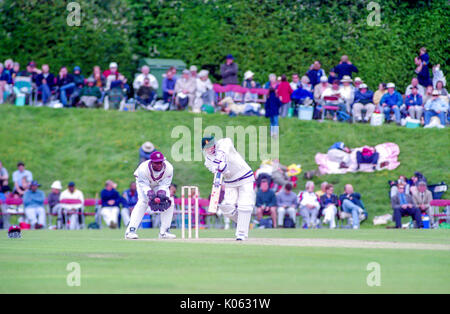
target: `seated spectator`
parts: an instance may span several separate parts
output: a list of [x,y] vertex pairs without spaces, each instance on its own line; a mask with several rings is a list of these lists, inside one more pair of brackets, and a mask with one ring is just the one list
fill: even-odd
[[147,78],[149,82],[149,86],[151,86],[154,91],[158,90],[159,86],[158,82],[155,76],[151,74],[150,73],[150,67],[146,65],[143,65],[141,69],[141,74],[137,75],[133,83],[133,87],[135,91],[139,90],[139,89],[144,83]]
[[379,109],[380,105],[381,97],[382,99],[383,95],[387,93],[386,84],[384,83],[380,83],[377,91],[375,91],[373,98],[373,102],[376,107],[376,109]]
[[325,188],[325,193],[320,197],[321,213],[319,217],[323,215],[324,216],[323,223],[325,224],[329,224],[329,228],[332,229],[336,228],[336,223],[335,218],[337,214],[338,210],[339,202],[337,195],[333,194],[334,188],[332,184],[327,184]]
[[154,88],[151,86],[150,79],[146,78],[145,78],[142,85],[140,85],[140,86],[136,93],[136,97],[137,101],[141,103],[145,106],[149,106],[153,101],[156,95]]
[[14,62],[13,68],[13,72],[12,70],[11,74],[13,81],[14,81],[16,77],[17,77],[20,72],[20,64],[18,62]]
[[101,214],[106,224],[109,228],[114,229],[118,227],[118,222],[119,208],[121,201],[120,195],[115,188],[118,186],[112,181],[108,180],[105,184],[105,188],[101,192],[101,199],[102,205]]
[[85,84],[84,80],[84,76],[81,73],[81,69],[79,66],[75,66],[73,72],[73,78],[75,86],[70,98],[70,102],[72,106],[75,106],[78,101],[79,101],[80,93]]
[[305,191],[299,192],[299,199],[300,215],[302,216],[303,224],[303,228],[316,228],[318,224],[319,213],[320,207],[320,201],[318,197],[314,191],[314,183],[308,180],[305,186]]
[[351,85],[352,80],[351,77],[346,75],[341,80],[342,85],[340,89],[340,93],[341,97],[345,100],[345,105],[346,113],[351,113],[351,105],[353,104],[355,95],[354,92],[354,87],[355,86]]
[[400,175],[397,181],[389,181],[390,188],[390,192],[389,192],[391,200],[394,196],[396,196],[398,192],[398,185],[403,185],[405,189],[406,194],[410,195],[409,194],[411,193],[410,188],[410,184],[408,184],[408,181],[405,175]]
[[36,62],[32,61],[28,63],[26,67],[26,70],[21,70],[23,71],[18,72],[17,76],[20,76],[27,77],[31,78],[32,82],[35,82],[37,77],[41,72],[36,66]]
[[405,91],[405,96],[411,95],[413,87],[415,87],[416,88],[419,95],[423,97],[425,93],[425,88],[421,85],[420,85],[418,80],[417,77],[413,77],[411,81],[411,82],[410,86],[409,84]]
[[330,84],[328,83],[328,79],[326,76],[322,76],[320,79],[320,84],[315,85],[314,90],[314,101],[318,104],[323,106],[324,104],[322,97],[323,92],[329,87],[330,87]]
[[191,72],[188,70],[183,70],[183,74],[180,79],[178,79],[175,85],[175,92],[177,95],[175,99],[175,103],[177,106],[178,110],[184,110],[188,106],[192,108],[195,96],[195,91],[196,83],[195,79],[191,78]]
[[311,84],[312,89],[314,89],[316,85],[318,85],[322,77],[326,75],[324,70],[322,69],[321,68],[321,64],[320,62],[316,60],[311,66],[307,73],[306,73],[309,80]]
[[23,179],[25,178],[25,182],[31,183],[33,179],[33,175],[30,171],[25,169],[25,165],[23,162],[19,162],[17,165],[18,170],[14,171],[13,176],[14,187],[14,191],[21,197],[22,197],[26,189],[28,189],[28,185],[24,184],[22,183],[24,183]]
[[432,99],[428,100],[424,107],[425,111],[424,117],[425,123],[425,128],[431,127],[430,123],[432,116],[438,116],[441,124],[436,127],[441,128],[445,128],[446,122],[446,116],[445,116],[447,112],[449,107],[448,103],[445,103],[439,96],[439,90],[433,90]]
[[69,74],[66,67],[62,67],[57,78],[57,85],[59,88],[59,92],[60,100],[64,107],[68,107],[70,106],[68,102],[68,95],[72,94],[76,87],[73,76]]
[[[356,121],[360,122],[364,121],[366,124],[370,119],[375,109],[375,105],[373,103],[373,99],[374,93],[368,89],[367,85],[363,83],[360,86],[360,90],[356,91],[355,98],[353,106],[353,114],[356,120]],[[367,110],[363,121],[362,116],[362,110]]]
[[[365,210],[364,206],[361,200],[361,196],[359,193],[355,193],[352,184],[346,184],[344,189],[344,193],[340,195],[339,199],[341,204],[341,207],[343,212],[351,215],[353,229],[359,229],[360,225],[360,221],[361,221],[367,218],[367,214]],[[348,215],[341,215],[341,218],[344,218]]]
[[433,96],[432,95],[434,88],[433,90],[433,86],[429,85],[426,89],[425,94],[423,97],[423,104],[425,104],[429,101],[428,100],[432,99]]
[[[244,74],[244,80],[242,86],[249,89],[256,88],[261,88],[260,84],[254,80],[254,73],[251,71],[246,71]],[[256,102],[258,99],[258,94],[249,92],[248,91],[245,95],[244,100],[246,102]]]
[[6,71],[4,70],[4,66],[1,62],[0,65],[0,104],[3,104],[4,102],[4,93],[7,88],[7,84],[11,84],[12,80],[10,74]]
[[287,174],[287,170],[288,170],[286,166],[280,163],[281,162],[277,159],[273,159],[272,162],[272,171],[271,176],[275,186],[274,185],[275,190],[278,186],[282,187],[291,182],[290,181],[289,178]]
[[351,149],[345,146],[344,142],[336,142],[328,149],[327,156],[330,161],[333,161],[339,163],[339,168],[347,168],[349,167],[350,159]]
[[294,91],[300,87],[301,85],[300,78],[299,80],[299,75],[296,73],[295,72],[292,76],[292,82],[290,84],[291,87],[293,91]]
[[284,226],[284,221],[285,215],[288,214],[294,224],[296,220],[297,196],[292,190],[292,185],[289,183],[285,185],[284,189],[276,194],[277,203],[278,209],[278,226]]
[[[125,207],[124,205],[121,211],[121,215],[124,225],[127,226],[130,220],[130,216],[133,209],[137,203],[138,199],[138,195],[136,185],[136,181],[135,183],[134,181],[130,183],[129,189],[125,190],[122,195],[125,201],[126,205]],[[172,198],[172,204],[174,204],[174,200]]]
[[[334,80],[336,81],[333,81],[332,85],[324,90],[322,94],[321,99],[325,106],[336,106],[342,111],[346,111],[346,102],[342,94],[342,91],[339,84],[339,80]],[[324,112],[325,116],[326,116],[327,112]],[[334,119],[336,119],[336,117],[334,114]]]
[[361,85],[364,83],[360,77],[356,77],[354,80],[354,84],[353,88],[354,94],[359,90]]
[[416,223],[415,228],[422,228],[421,212],[415,205],[411,196],[405,193],[405,187],[401,183],[398,187],[398,193],[391,200],[391,204],[394,212],[393,214],[393,218],[395,222],[396,228],[402,228],[401,217],[406,216],[410,216],[414,219]]
[[405,98],[405,105],[410,117],[413,119],[421,119],[423,112],[423,101],[422,96],[418,93],[418,89],[416,85],[411,88],[410,94]]
[[320,200],[320,197],[326,193],[326,187],[328,184],[328,182],[324,181],[320,186],[320,190],[316,191],[316,194],[319,198]]
[[302,89],[306,90],[307,91],[312,93],[313,91],[313,87],[308,76],[304,75],[301,79],[301,85]]
[[215,92],[213,88],[213,85],[211,81],[208,76],[209,72],[206,70],[201,70],[198,74],[196,80],[196,107],[201,108],[203,104],[213,106],[215,105]]
[[277,78],[276,74],[272,73],[268,75],[269,80],[264,86],[265,89],[270,89],[268,88],[273,87],[276,91],[278,84]]
[[272,219],[272,225],[275,229],[277,225],[277,200],[274,191],[269,189],[269,184],[267,180],[261,180],[260,188],[257,192],[256,197],[256,204],[255,202],[256,209],[256,213],[258,221],[261,221],[264,215],[270,215]]
[[55,78],[53,74],[49,72],[49,67],[47,64],[43,64],[45,65],[42,65],[42,73],[38,74],[36,80],[36,86],[38,91],[42,93],[42,101],[44,105],[48,104],[51,98],[52,92],[55,86]]
[[189,68],[190,74],[192,78],[197,79],[198,75],[197,70],[198,72],[198,69],[196,65],[191,65]]
[[150,159],[150,155],[155,151],[156,151],[155,147],[152,142],[146,141],[148,142],[143,143],[139,149],[139,160],[140,158],[139,164]]
[[2,166],[4,165],[2,163],[0,160],[0,193],[5,193],[10,191],[9,182],[9,174],[6,168]]
[[57,229],[62,229],[61,218],[61,204],[59,203],[62,186],[60,181],[54,181],[51,186],[51,191],[47,198],[49,209],[49,214],[53,215],[57,215]]
[[352,73],[358,73],[358,70],[356,66],[355,66],[349,61],[348,56],[344,55],[343,55],[340,62],[336,67],[335,65],[333,72],[335,72],[336,73],[339,80],[342,80],[344,76],[348,76],[352,79]]
[[90,77],[89,77],[87,81],[87,85],[82,88],[80,94],[80,99],[79,106],[91,108],[97,107],[99,104],[102,97],[102,93],[99,88],[95,84],[96,82],[94,78]]
[[106,79],[106,84],[105,91],[108,91],[111,87],[111,83],[114,81],[118,80],[120,74],[118,70],[118,64],[115,62],[111,62],[108,69],[103,72],[103,75]]
[[443,72],[440,68],[440,64],[437,64],[433,66],[432,71],[433,77],[432,81],[433,83],[432,85],[435,89],[437,85],[438,80],[442,82],[444,87],[446,86],[446,80],[445,76]]
[[127,83],[126,78],[122,74],[118,74],[118,79],[112,81],[108,90],[105,95],[104,106],[105,110],[112,109],[118,110],[122,110],[126,101],[130,88]]
[[433,198],[432,193],[427,187],[427,183],[426,182],[422,180],[418,182],[417,188],[412,194],[413,202],[418,208],[421,212],[422,213],[426,214],[429,216],[430,222],[433,226],[434,222],[434,213],[430,203]]
[[357,164],[357,168],[355,169],[359,170],[361,164],[371,164],[374,171],[375,170],[377,166],[379,155],[380,154],[376,151],[375,147],[364,147],[361,151],[357,151],[356,156]]
[[9,74],[11,81],[10,80],[9,84],[12,84],[13,80],[14,68],[14,61],[11,59],[6,59],[4,63],[4,71],[8,74]]
[[288,114],[289,109],[291,105],[291,95],[293,91],[290,85],[287,81],[287,77],[284,73],[281,78],[281,82],[278,85],[277,90],[277,94],[281,102],[280,115],[282,117],[286,117]]
[[94,79],[95,83],[95,87],[96,86],[103,92],[106,86],[106,78],[101,71],[101,68],[98,66],[94,66],[92,75],[88,78],[90,78]]
[[30,225],[36,229],[41,229],[45,226],[46,216],[44,207],[45,195],[43,191],[39,190],[40,185],[36,180],[31,182],[30,190],[26,191],[23,197],[24,211],[26,220]]
[[68,183],[68,188],[62,192],[60,196],[60,200],[77,200],[81,203],[77,204],[61,204],[62,212],[58,217],[58,220],[60,216],[63,220],[61,224],[63,227],[68,221],[70,222],[69,227],[70,230],[81,229],[83,222],[84,197],[82,191],[76,189],[74,181]]
[[448,92],[444,86],[443,81],[437,81],[436,84],[436,90],[438,90],[440,94],[441,98],[442,98],[448,102]]
[[275,89],[271,87],[270,89],[269,87],[269,94],[266,101],[265,106],[265,117],[270,119],[270,125],[271,135],[272,137],[276,137],[278,136],[279,126],[278,117],[279,119],[279,109],[281,108],[282,104],[279,98],[277,97]]
[[387,83],[388,92],[382,97],[380,102],[384,113],[386,122],[389,123],[391,122],[391,112],[393,112],[395,116],[395,120],[398,126],[401,124],[401,119],[400,108],[403,103],[403,99],[400,93],[395,90],[395,83]]
[[175,76],[175,73],[173,68],[172,68],[167,71],[162,83],[163,99],[164,102],[171,102],[173,97],[175,93],[175,87],[177,79]]
[[314,94],[304,89],[303,88],[301,84],[291,95],[291,99],[292,101],[295,105],[290,106],[293,108],[297,107],[295,106],[296,105],[311,105],[313,102]]

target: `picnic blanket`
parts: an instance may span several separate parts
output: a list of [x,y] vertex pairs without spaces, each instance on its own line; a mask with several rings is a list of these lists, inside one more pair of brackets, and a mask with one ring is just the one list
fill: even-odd
[[[350,161],[349,168],[339,168],[339,163],[329,160],[326,153],[317,153],[315,156],[315,160],[321,174],[342,174],[350,172],[374,172],[372,165],[368,164],[361,164],[359,170],[356,170],[357,166],[356,155],[357,151],[361,151],[364,147],[368,146],[364,146],[358,148],[352,149]],[[379,154],[378,164],[377,165],[376,170],[392,170],[397,168],[400,164],[398,160],[398,156],[400,152],[399,146],[394,143],[384,143],[375,146],[376,150]],[[386,161],[390,163],[383,168],[380,168],[380,164]]]

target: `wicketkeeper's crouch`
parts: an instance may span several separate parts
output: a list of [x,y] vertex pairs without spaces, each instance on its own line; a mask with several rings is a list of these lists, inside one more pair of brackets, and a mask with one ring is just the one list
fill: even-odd
[[142,163],[140,165],[134,173],[136,181],[138,196],[138,201],[132,212],[129,224],[125,234],[125,238],[130,239],[138,239],[136,232],[148,207],[153,212],[159,212],[161,216],[161,222],[159,238],[166,238],[171,239],[177,237],[168,232],[172,221],[174,208],[171,203],[169,188],[171,184],[173,176],[173,166],[166,160],[161,152],[155,151],[150,155],[150,160]]
[[253,187],[255,181],[253,171],[237,151],[230,138],[226,138],[215,141],[214,136],[202,138],[202,147],[205,158],[205,165],[211,172],[215,173],[218,171],[223,173],[225,188],[224,200],[219,206],[225,216],[237,223],[236,234],[236,240],[245,240],[248,236],[249,227],[251,216],[255,203],[255,193]]

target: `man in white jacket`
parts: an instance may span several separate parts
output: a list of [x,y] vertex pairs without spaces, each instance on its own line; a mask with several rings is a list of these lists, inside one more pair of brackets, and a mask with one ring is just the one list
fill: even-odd
[[170,199],[170,193],[169,189],[172,182],[173,174],[173,166],[166,160],[161,152],[156,151],[151,154],[150,160],[141,163],[134,173],[136,180],[138,195],[138,201],[132,212],[125,236],[126,239],[138,239],[136,232],[140,224],[145,213],[150,206],[151,212],[160,213],[161,217],[161,223],[159,237],[161,239],[173,239],[177,237],[170,233],[169,229],[172,221],[174,208]]
[[213,89],[213,85],[211,81],[208,76],[209,72],[206,70],[201,70],[198,74],[196,80],[196,96],[194,106],[196,110],[200,109],[203,104],[207,104],[213,106],[214,104],[215,93]]
[[223,173],[225,192],[224,198],[219,207],[225,216],[237,223],[236,234],[236,240],[240,241],[248,238],[248,234],[251,215],[255,205],[256,196],[253,188],[254,178],[253,171],[237,151],[229,138],[220,139],[216,141],[212,136],[202,138],[202,147],[205,159],[205,165],[212,173],[221,172]]
[[150,69],[148,66],[144,65],[141,69],[141,74],[137,75],[133,83],[133,87],[136,92],[142,85],[143,85],[146,78],[149,79],[150,85],[155,92],[158,89],[159,85],[157,80],[154,75],[150,74]]
[[312,181],[308,181],[305,187],[305,191],[300,192],[299,195],[300,214],[303,219],[303,228],[316,228],[318,223],[318,215],[320,207],[320,201],[318,197],[314,191],[314,184]]

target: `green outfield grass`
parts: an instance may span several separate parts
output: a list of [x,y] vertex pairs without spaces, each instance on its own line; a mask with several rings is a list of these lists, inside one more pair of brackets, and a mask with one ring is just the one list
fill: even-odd
[[[202,118],[203,129],[209,126],[219,126],[224,133],[227,126],[268,126],[268,120],[262,117],[230,117],[218,114],[210,115],[197,115],[186,112],[124,112],[80,109],[20,108],[2,104],[0,108],[0,159],[12,175],[18,161],[23,161],[41,183],[44,191],[48,192],[53,180],[62,180],[64,185],[73,179],[87,197],[94,197],[102,188],[105,180],[112,179],[118,182],[120,191],[124,190],[133,179],[133,173],[138,161],[138,149],[144,141],[150,140],[172,161],[171,148],[180,137],[172,137],[172,130],[178,126],[185,126],[193,132],[195,118]],[[403,174],[410,176],[416,171],[424,173],[430,182],[450,181],[450,164],[448,156],[449,138],[449,128],[444,130],[430,129],[408,129],[390,125],[375,127],[368,125],[310,121],[300,121],[296,119],[280,119],[280,159],[283,164],[300,163],[304,170],[317,169],[313,156],[318,152],[325,152],[335,141],[343,141],[349,146],[374,145],[386,142],[396,142],[401,148],[400,158],[401,166],[394,171],[383,171],[370,174],[362,173],[323,176],[314,179],[317,185],[325,180],[335,184],[335,193],[342,193],[345,183],[351,183],[362,196],[369,213],[369,221],[376,215],[391,212],[388,195],[387,181]],[[199,185],[203,198],[208,196],[213,176],[200,161],[183,162],[173,162],[175,168],[174,182],[180,185]],[[304,187],[305,181],[300,174],[297,191]],[[253,169],[258,169],[260,160],[249,163]],[[364,223],[362,227],[367,229],[372,223]]]
[[[430,293],[434,292],[448,293],[450,286],[450,251],[439,251],[396,249],[365,249],[244,245],[234,242],[223,244],[184,243],[175,241],[123,241],[123,230],[103,230],[59,231],[24,231],[23,238],[14,240],[0,237],[0,293],[228,293]],[[450,244],[450,232],[445,230],[356,230],[252,230],[251,237],[353,239],[385,241]],[[69,287],[65,281],[69,272],[65,269],[70,262],[79,263],[81,270],[81,287]],[[381,286],[369,287],[365,281],[370,272],[366,268],[369,262],[378,262],[381,268]],[[201,230],[201,237],[233,237],[233,231],[213,230]],[[157,230],[140,230],[141,238],[156,238]]]

